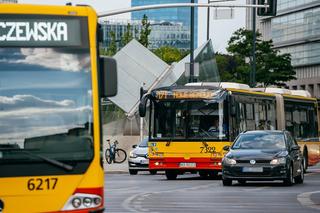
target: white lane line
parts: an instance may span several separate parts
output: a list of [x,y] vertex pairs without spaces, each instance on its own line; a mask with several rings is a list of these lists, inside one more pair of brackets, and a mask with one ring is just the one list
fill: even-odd
[[314,191],[312,192],[308,192],[302,193],[298,195],[297,194],[297,199],[300,203],[301,205],[311,208],[315,209],[320,210],[320,205],[318,205],[311,200],[311,198],[312,194],[319,193],[320,193],[320,191]]
[[[122,206],[125,209],[129,212],[142,212],[157,213],[159,212],[148,210],[150,209],[145,208],[140,205],[141,203],[142,202],[150,196],[154,195],[155,194],[169,193],[172,192],[184,192],[186,191],[199,189],[206,188],[213,186],[217,186],[217,183],[210,183],[212,184],[208,184],[197,186],[182,188],[165,190],[163,191],[147,192],[134,195],[129,197],[125,200],[123,201]],[[137,202],[138,200],[138,204],[137,206]]]
[[245,191],[249,191],[247,192],[254,191],[258,191],[263,190],[269,188],[270,188],[270,186],[266,186],[264,187],[258,187],[246,189],[242,189]]

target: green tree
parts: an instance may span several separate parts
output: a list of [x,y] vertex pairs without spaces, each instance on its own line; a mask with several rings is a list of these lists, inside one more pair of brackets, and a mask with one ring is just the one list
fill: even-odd
[[126,29],[126,30],[121,39],[121,45],[122,47],[129,43],[133,38],[132,29],[130,23],[128,23]]
[[117,51],[116,38],[115,33],[112,31],[110,31],[109,34],[111,38],[111,41],[108,47],[107,46],[107,50],[105,54],[109,56],[111,56],[115,55]]
[[[291,58],[290,54],[282,54],[277,50],[273,49],[272,40],[266,41],[261,40],[261,35],[258,31],[256,34],[256,81],[261,84],[265,87],[269,85],[284,85],[284,82],[289,81],[295,79],[295,72],[291,64]],[[237,65],[235,69],[236,70],[231,71],[231,79],[236,76],[238,82],[249,84],[249,78],[251,69],[250,65],[252,61],[252,46],[253,32],[242,28],[235,32],[229,40],[227,49],[229,53],[231,53],[234,58]],[[232,75],[233,71],[237,74]],[[245,59],[249,59],[250,64],[249,62]]]
[[174,47],[164,46],[153,51],[156,55],[168,64],[172,64],[173,62],[177,62],[184,58],[188,53],[187,51],[182,51],[177,48]]
[[148,18],[144,13],[142,20],[142,27],[140,33],[139,42],[144,46],[147,48],[148,48],[149,42],[149,36],[151,32],[151,28],[150,23],[148,20]]

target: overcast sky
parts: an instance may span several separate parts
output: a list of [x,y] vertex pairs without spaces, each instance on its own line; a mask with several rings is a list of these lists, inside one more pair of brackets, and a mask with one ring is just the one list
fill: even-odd
[[[213,41],[213,44],[215,51],[226,52],[227,41],[228,41],[232,33],[237,29],[245,26],[245,9],[235,9],[235,16],[233,19],[221,20],[215,20],[211,19],[210,32],[210,36]],[[125,8],[130,7],[130,0],[18,0],[19,3],[42,4],[63,5],[67,2],[71,2],[74,4],[84,4],[91,5],[97,12],[101,12],[111,10]],[[199,9],[198,30],[199,28],[198,44],[201,45],[206,40],[207,16],[206,10],[208,9],[202,8]],[[110,19],[130,19],[130,13],[121,15],[110,17]],[[236,0],[235,3],[239,3],[244,4],[246,0]],[[207,0],[199,0],[199,3],[207,3]]]

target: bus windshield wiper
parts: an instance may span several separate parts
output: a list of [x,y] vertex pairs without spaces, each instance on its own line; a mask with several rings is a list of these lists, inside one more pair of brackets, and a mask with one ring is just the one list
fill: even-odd
[[[69,171],[73,170],[73,166],[69,165],[57,160],[50,158],[47,157],[42,155],[33,153],[25,149],[13,148],[0,148],[0,151],[17,151],[25,153],[33,157],[36,157],[42,159],[42,160],[51,164],[59,167]],[[35,149],[30,149],[33,150]]]

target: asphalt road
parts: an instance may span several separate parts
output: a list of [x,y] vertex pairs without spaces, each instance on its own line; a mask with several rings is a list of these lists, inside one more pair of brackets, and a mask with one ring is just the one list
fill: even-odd
[[303,212],[320,212],[320,169],[316,168],[306,175],[304,184],[294,185],[289,187],[283,186],[281,182],[250,182],[244,185],[240,185],[234,181],[233,186],[227,187],[222,186],[222,180],[201,179],[198,175],[192,174],[178,176],[178,180],[170,181],[166,180],[165,176],[160,174],[156,175],[150,175],[146,172],[131,176],[128,174],[106,174],[105,179],[105,204],[106,212],[147,212],[151,213],[162,212],[166,213],[173,212],[194,212],[192,213],[207,212],[245,213],[252,212],[284,213]]

